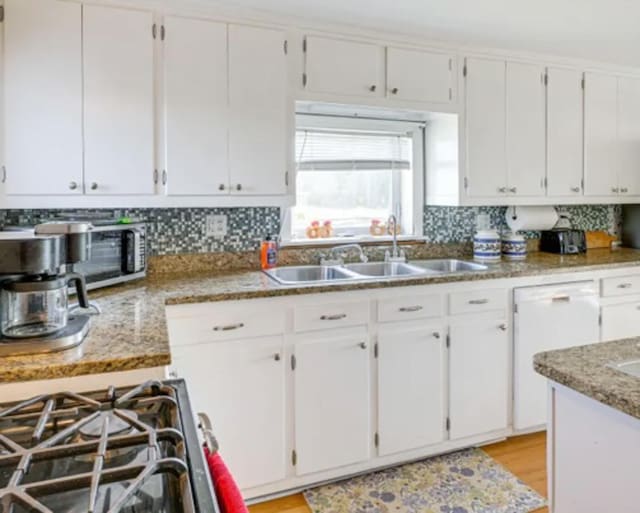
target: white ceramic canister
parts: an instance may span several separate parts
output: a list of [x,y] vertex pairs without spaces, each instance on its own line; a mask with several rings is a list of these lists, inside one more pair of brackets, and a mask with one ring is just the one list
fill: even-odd
[[512,233],[507,233],[502,235],[502,254],[506,259],[513,260],[522,260],[526,259],[527,253],[527,245],[524,236]]
[[501,243],[499,233],[495,230],[478,230],[474,236],[474,259],[486,261],[499,261],[501,257]]

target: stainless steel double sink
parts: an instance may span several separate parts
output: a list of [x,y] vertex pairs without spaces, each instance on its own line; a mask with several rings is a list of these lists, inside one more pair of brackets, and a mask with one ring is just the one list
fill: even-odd
[[398,262],[378,262],[358,263],[339,265],[318,265],[283,267],[263,271],[270,277],[279,283],[285,285],[324,284],[366,280],[419,277],[459,272],[474,272],[486,270],[487,266],[473,262],[451,259],[440,259],[436,260],[425,260],[408,263]]

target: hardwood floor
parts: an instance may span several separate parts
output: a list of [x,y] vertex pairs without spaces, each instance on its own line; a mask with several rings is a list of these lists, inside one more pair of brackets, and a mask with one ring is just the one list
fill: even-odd
[[[503,442],[483,447],[482,449],[536,491],[546,497],[547,493],[546,458],[546,433],[538,433],[511,438]],[[311,513],[302,495],[298,494],[287,497],[249,507],[250,513]],[[548,513],[547,507],[536,511],[535,513]]]

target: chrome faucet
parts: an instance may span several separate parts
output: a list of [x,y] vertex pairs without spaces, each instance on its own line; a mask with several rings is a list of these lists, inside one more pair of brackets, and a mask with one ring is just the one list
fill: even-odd
[[357,249],[359,253],[360,261],[364,263],[368,262],[368,258],[365,254],[363,249],[361,245],[356,243],[351,244],[347,244],[333,247],[329,250],[329,258],[327,259],[323,256],[320,261],[321,265],[344,265],[344,259],[339,256],[338,253],[343,253],[347,250],[352,249]]
[[397,239],[397,220],[396,216],[392,214],[388,219],[387,224],[392,231],[392,250],[391,255],[388,250],[385,253],[385,262],[406,262],[406,256],[404,251],[399,249]]

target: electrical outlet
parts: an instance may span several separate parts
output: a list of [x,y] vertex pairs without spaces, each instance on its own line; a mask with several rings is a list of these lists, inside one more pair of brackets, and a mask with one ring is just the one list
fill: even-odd
[[206,217],[205,236],[217,238],[221,238],[227,235],[227,215],[208,215]]

